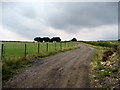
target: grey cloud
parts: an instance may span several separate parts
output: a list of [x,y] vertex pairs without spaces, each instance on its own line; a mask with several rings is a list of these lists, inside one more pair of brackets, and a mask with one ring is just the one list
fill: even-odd
[[38,3],[36,4],[37,8],[37,13],[35,12],[34,7],[35,6],[31,6],[33,5],[29,3],[21,4],[26,7],[21,7],[23,16],[24,16],[35,19],[35,18],[39,18],[44,20],[45,21],[41,23],[43,23],[54,28],[61,29],[70,29],[72,27],[94,27],[107,24],[117,24],[118,16],[117,18],[118,13],[117,6],[117,2],[71,2],[73,3],[69,2],[65,3],[66,2],[55,3],[55,2],[53,3]]
[[[102,25],[108,25],[117,24],[118,15],[117,6],[117,2],[88,2],[90,3],[86,2],[63,2],[57,3],[59,2],[55,2],[53,3],[35,3],[37,4],[29,3],[4,3],[3,14],[3,25],[6,27],[11,29],[15,32],[24,35],[28,35],[26,36],[32,37],[36,36],[36,32],[38,34],[37,32],[41,32],[40,35],[45,35],[44,30],[46,27],[50,27],[58,29],[61,29],[69,33],[77,32],[78,29],[83,28],[98,27]],[[29,19],[35,21],[40,23],[38,24],[43,24],[43,26],[40,26],[30,22],[31,24],[28,26],[27,24],[29,23]],[[35,26],[33,27],[32,28],[32,23]],[[48,34],[46,33],[46,35],[50,35]],[[6,8],[7,6],[7,10]],[[28,18],[28,22],[27,20]]]
[[2,24],[2,3],[0,1],[0,24]]
[[[77,28],[80,27],[96,27],[101,25],[116,24],[117,24],[117,3],[95,3],[91,2],[93,3],[67,3],[61,4],[63,3],[55,4],[57,5],[53,7],[58,10],[58,12],[56,12],[52,13],[53,8],[49,7],[49,8],[51,14],[47,16],[48,17],[44,19],[46,19],[46,24],[51,26],[55,28],[61,29],[65,29],[69,31],[67,32],[70,32],[71,26]],[[62,12],[58,13],[60,11]],[[74,29],[73,27],[73,32],[74,30]],[[47,11],[46,14],[47,15]],[[61,7],[63,8],[60,8]]]

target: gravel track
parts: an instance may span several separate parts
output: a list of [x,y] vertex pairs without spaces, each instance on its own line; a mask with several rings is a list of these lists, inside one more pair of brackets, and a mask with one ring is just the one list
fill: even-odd
[[52,56],[50,56],[44,59],[38,60],[33,63],[31,67],[27,68],[28,69],[21,71],[23,72],[18,75],[15,75],[12,80],[8,81],[4,86],[3,84],[3,88],[89,88],[90,86],[89,74],[89,70],[90,66],[89,65],[91,61],[93,55],[95,51],[96,50],[92,48],[84,45],[80,44],[80,48],[73,50],[62,53],[57,54]]

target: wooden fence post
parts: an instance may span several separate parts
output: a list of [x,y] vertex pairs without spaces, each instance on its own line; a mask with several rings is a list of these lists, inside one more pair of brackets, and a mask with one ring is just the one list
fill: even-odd
[[26,50],[27,46],[26,48],[27,45],[25,43],[25,53],[24,54],[26,58],[26,53],[27,55]]
[[46,50],[48,53],[48,43],[46,43]]
[[1,61],[3,59],[3,55],[4,49],[4,44],[2,44],[1,47]]
[[56,47],[56,41],[55,44],[55,52],[57,50]]
[[40,49],[40,43],[38,41],[38,55],[40,52],[39,47]]

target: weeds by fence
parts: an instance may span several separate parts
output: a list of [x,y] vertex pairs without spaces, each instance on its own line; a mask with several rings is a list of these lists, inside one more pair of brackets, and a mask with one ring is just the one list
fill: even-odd
[[6,57],[13,56],[24,56],[26,57],[27,55],[36,54],[40,54],[44,52],[53,52],[59,50],[61,50],[65,48],[72,47],[76,45],[76,43],[72,42],[62,42],[48,43],[30,43],[26,42],[28,43],[22,42],[5,42],[1,44],[1,60],[2,58],[8,56]]

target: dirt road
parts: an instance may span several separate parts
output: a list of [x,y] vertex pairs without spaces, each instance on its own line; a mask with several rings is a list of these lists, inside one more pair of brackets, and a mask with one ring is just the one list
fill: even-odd
[[53,56],[50,56],[44,59],[40,60],[37,61],[33,63],[33,65],[26,70],[24,71],[20,74],[15,76],[12,81],[7,82],[7,84],[2,87],[17,88],[89,88],[89,75],[88,77],[89,71],[89,65],[91,61],[91,59],[95,50],[92,48],[81,44],[79,49],[69,51],[62,53],[57,54]]

